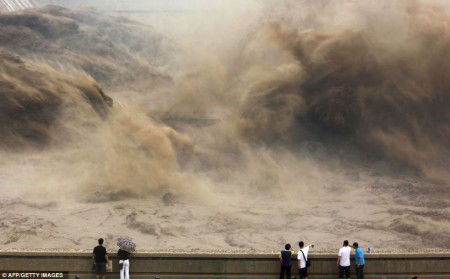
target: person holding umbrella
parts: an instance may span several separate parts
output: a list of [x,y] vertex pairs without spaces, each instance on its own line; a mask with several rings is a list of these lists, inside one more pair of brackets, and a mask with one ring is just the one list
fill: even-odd
[[117,241],[117,245],[119,246],[119,251],[118,249],[117,255],[119,258],[120,275],[120,279],[129,279],[129,270],[130,266],[129,257],[131,253],[135,251],[135,245],[130,238],[124,237],[119,237]]

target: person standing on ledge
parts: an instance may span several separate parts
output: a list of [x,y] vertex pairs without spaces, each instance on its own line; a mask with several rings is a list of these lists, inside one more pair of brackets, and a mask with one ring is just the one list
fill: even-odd
[[308,277],[308,268],[306,264],[306,262],[308,258],[308,253],[310,248],[314,248],[314,245],[311,245],[304,247],[304,242],[302,241],[299,242],[299,247],[300,249],[297,254],[298,264],[299,278],[302,279],[307,279]]
[[281,266],[280,275],[280,279],[284,279],[284,275],[286,274],[286,279],[291,279],[291,270],[292,262],[291,258],[295,251],[291,250],[291,246],[290,244],[286,244],[284,250],[280,251],[278,255]]
[[99,240],[98,238],[98,246],[96,246],[93,250],[93,255],[92,259],[94,264],[95,264],[95,268],[96,278],[99,279],[99,276],[102,275],[102,279],[105,279],[106,271],[106,266],[109,262],[109,260],[106,249],[102,246],[104,241],[101,237]]
[[356,269],[356,273],[357,279],[364,279],[364,268],[365,262],[364,253],[362,249],[363,248],[360,248],[357,242],[355,242],[353,243],[353,247],[355,250],[355,255]]
[[337,264],[339,268],[339,278],[343,278],[345,272],[345,278],[350,279],[350,260],[351,248],[349,244],[348,240],[344,240],[343,247],[340,248],[338,255]]

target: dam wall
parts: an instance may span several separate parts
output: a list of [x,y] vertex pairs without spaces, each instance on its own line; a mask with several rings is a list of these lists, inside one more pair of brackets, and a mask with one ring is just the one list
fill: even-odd
[[[279,265],[276,254],[152,254],[136,253],[130,260],[130,278],[134,279],[143,278],[175,279],[188,278],[229,278],[268,279],[279,278]],[[42,278],[31,274],[31,272],[40,273],[50,276],[62,278],[59,273],[63,274],[65,278],[91,279],[96,278],[92,272],[92,255],[88,253],[65,253],[9,252],[2,252],[0,256],[0,271],[2,278]],[[450,278],[450,253],[445,254],[366,254],[365,274],[367,279],[409,279],[416,275],[418,279],[439,279]],[[338,278],[338,269],[336,263],[337,256],[333,254],[311,254],[312,266],[309,270],[309,278],[325,279]],[[119,279],[118,259],[111,253],[112,271],[107,273],[107,279]],[[292,276],[299,277],[296,268],[296,260],[293,261]],[[354,265],[352,267],[352,278],[356,278]]]

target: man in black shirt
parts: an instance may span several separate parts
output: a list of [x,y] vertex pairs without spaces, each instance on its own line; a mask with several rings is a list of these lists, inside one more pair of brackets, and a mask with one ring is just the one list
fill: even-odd
[[104,241],[101,237],[99,240],[98,238],[98,243],[99,245],[94,248],[93,253],[93,263],[95,264],[95,268],[96,278],[99,279],[99,276],[102,275],[102,279],[105,279],[106,271],[106,265],[108,264],[109,260],[106,249],[102,246]]

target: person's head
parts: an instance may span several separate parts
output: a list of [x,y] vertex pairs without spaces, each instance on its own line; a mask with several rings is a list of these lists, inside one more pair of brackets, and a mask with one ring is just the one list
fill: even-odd
[[358,243],[356,242],[353,243],[353,248],[356,249],[359,247]]
[[291,249],[291,245],[289,244],[285,244],[285,248],[286,250],[290,250]]
[[302,248],[304,247],[304,242],[302,241],[299,242],[299,247]]
[[98,238],[98,244],[101,245],[105,242],[104,241],[101,237],[99,240]]
[[348,240],[344,240],[343,244],[344,246],[348,246],[349,244]]

